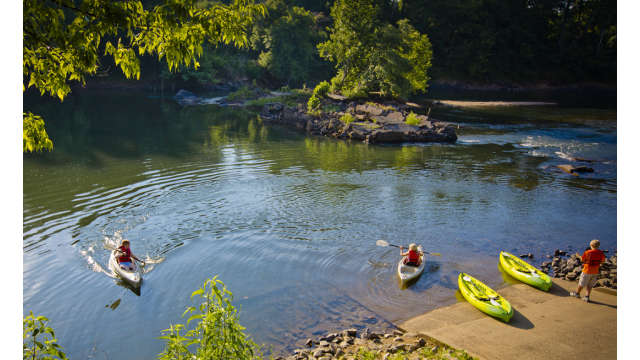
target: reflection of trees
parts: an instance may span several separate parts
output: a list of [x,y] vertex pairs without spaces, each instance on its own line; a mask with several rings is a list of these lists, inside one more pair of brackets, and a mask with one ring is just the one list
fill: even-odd
[[540,184],[551,181],[538,168],[546,159],[524,155],[510,145],[482,144],[469,146],[436,144],[420,145],[369,145],[306,135],[278,127],[265,126],[256,114],[234,107],[204,106],[182,107],[171,100],[160,101],[139,95],[80,93],[69,97],[61,104],[39,98],[34,110],[50,120],[48,130],[56,145],[54,153],[32,156],[44,159],[80,159],[99,166],[101,154],[119,158],[137,158],[143,155],[161,154],[172,157],[181,157],[196,153],[203,153],[221,159],[221,148],[231,146],[241,152],[269,160],[271,172],[278,173],[287,168],[298,167],[311,171],[320,170],[331,172],[359,172],[391,167],[400,172],[422,171],[430,178],[449,181],[466,181],[473,179],[493,183],[504,183],[526,191],[534,189]]

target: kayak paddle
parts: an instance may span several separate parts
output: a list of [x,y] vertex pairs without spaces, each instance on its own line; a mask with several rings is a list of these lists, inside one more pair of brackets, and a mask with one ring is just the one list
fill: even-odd
[[[391,246],[399,248],[401,247],[399,245],[391,244],[384,240],[377,240],[376,243],[377,246],[381,246],[385,247],[387,246]],[[434,256],[441,256],[441,254],[440,253],[428,252],[423,251],[424,254],[428,254]]]

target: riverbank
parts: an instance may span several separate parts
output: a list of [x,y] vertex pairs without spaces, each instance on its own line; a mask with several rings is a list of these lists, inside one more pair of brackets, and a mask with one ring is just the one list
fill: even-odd
[[324,360],[341,359],[345,360],[366,359],[398,360],[437,359],[452,359],[469,360],[474,359],[463,350],[455,349],[430,337],[415,333],[409,333],[398,329],[388,332],[373,332],[366,328],[361,331],[353,328],[332,333],[313,339],[306,339],[305,348],[296,349],[293,354],[287,357],[276,357],[275,360]]
[[513,317],[509,323],[500,322],[482,313],[466,302],[462,302],[426,313],[398,324],[401,329],[436,339],[457,348],[463,348],[472,355],[484,359],[563,359],[606,358],[615,359],[617,351],[617,292],[606,289],[593,289],[590,304],[570,296],[569,291],[575,291],[576,284],[562,279],[553,279],[554,284],[549,292],[543,292],[525,284],[519,283],[498,289],[499,293],[511,303],[515,312]]

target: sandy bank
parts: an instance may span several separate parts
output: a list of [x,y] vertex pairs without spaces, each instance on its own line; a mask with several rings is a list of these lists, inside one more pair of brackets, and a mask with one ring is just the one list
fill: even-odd
[[444,105],[456,107],[470,108],[479,107],[518,106],[550,106],[557,105],[557,103],[551,102],[540,102],[518,101],[469,101],[447,100],[438,100],[437,102]]

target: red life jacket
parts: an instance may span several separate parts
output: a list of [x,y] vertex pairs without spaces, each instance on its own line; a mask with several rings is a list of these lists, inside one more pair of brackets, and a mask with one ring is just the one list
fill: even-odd
[[124,246],[120,246],[118,249],[124,253],[124,254],[118,257],[118,261],[119,263],[126,262],[131,262],[131,257],[130,259],[131,253],[131,252],[130,248],[124,248]]
[[408,262],[419,263],[420,259],[420,255],[418,251],[409,250],[409,252],[407,256]]

